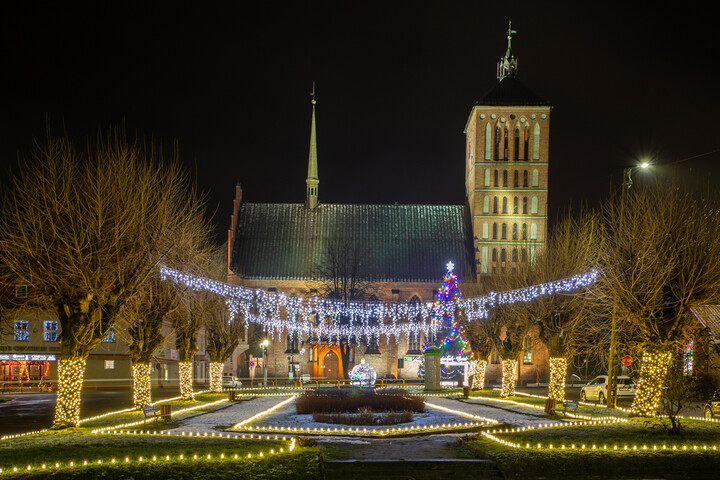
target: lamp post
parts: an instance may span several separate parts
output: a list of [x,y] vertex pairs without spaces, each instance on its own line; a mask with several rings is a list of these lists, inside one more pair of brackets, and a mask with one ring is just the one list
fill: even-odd
[[269,344],[269,342],[267,339],[260,343],[263,350],[263,386],[267,388],[267,371],[266,354],[267,348]]
[[[612,317],[611,330],[610,349],[608,367],[608,394],[606,400],[608,407],[617,407],[617,383],[618,371],[615,359],[617,347],[617,312],[614,306]],[[648,161],[644,161],[635,167],[625,168],[623,172],[623,181],[620,202],[620,226],[619,231],[622,232],[624,225],[624,215],[627,192],[631,187],[633,183],[632,178],[632,171],[638,169],[647,169],[650,165]]]

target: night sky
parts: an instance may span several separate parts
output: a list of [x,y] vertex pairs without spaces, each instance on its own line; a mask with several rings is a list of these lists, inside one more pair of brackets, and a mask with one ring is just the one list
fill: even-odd
[[239,3],[177,2],[163,6],[132,6],[125,2],[98,2],[95,7],[71,7],[60,1],[45,7],[32,1],[0,7],[2,91],[0,99],[0,161],[5,172],[45,131],[46,117],[57,132],[64,128],[80,142],[99,129],[125,121],[128,130],[162,141],[169,150],[177,138],[182,161],[196,173],[199,185],[207,194],[219,241],[225,241],[236,180],[240,180],[247,202],[304,202],[311,110],[309,92],[316,81],[320,201],[326,203],[464,203],[464,126],[474,102],[495,85],[496,63],[505,51],[508,19],[518,32],[512,41],[522,83],[552,103],[550,155],[550,219],[571,205],[595,204],[619,184],[623,168],[647,157],[657,165],[652,175],[673,170],[685,180],[717,181],[720,168],[720,67],[714,17],[692,2],[490,2],[486,1],[386,2],[259,2],[251,8]]

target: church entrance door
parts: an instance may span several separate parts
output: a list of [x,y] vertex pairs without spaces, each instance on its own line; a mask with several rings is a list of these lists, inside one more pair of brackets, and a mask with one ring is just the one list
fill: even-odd
[[324,377],[329,379],[333,379],[335,380],[339,378],[339,361],[338,357],[335,353],[331,351],[325,355],[323,364],[324,363],[325,368],[324,371]]

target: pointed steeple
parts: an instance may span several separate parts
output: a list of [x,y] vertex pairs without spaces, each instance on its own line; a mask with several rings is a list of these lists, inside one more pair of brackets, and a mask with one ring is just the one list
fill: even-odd
[[314,209],[318,204],[318,189],[319,181],[318,177],[317,156],[316,131],[315,110],[316,101],[315,98],[315,85],[313,81],[313,90],[311,94],[312,112],[310,146],[308,168],[308,172],[306,182],[306,207],[309,209]]
[[507,48],[504,56],[498,64],[497,71],[497,77],[500,81],[507,77],[517,77],[517,60],[512,51],[511,42],[513,33],[514,34],[518,32],[512,29],[511,21],[509,21],[507,36]]

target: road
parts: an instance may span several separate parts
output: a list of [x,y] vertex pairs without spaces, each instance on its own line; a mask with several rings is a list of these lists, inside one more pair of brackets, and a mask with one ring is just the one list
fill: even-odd
[[[4,394],[0,395],[4,399],[10,398],[10,401],[0,402],[0,436],[9,434],[20,433],[48,428],[52,424],[56,397],[56,393],[25,393],[21,394]],[[129,408],[132,404],[132,392],[128,390],[119,390],[115,391],[86,391],[81,394],[81,419],[120,409]],[[157,400],[179,396],[179,388],[157,388],[152,391],[153,400]]]

